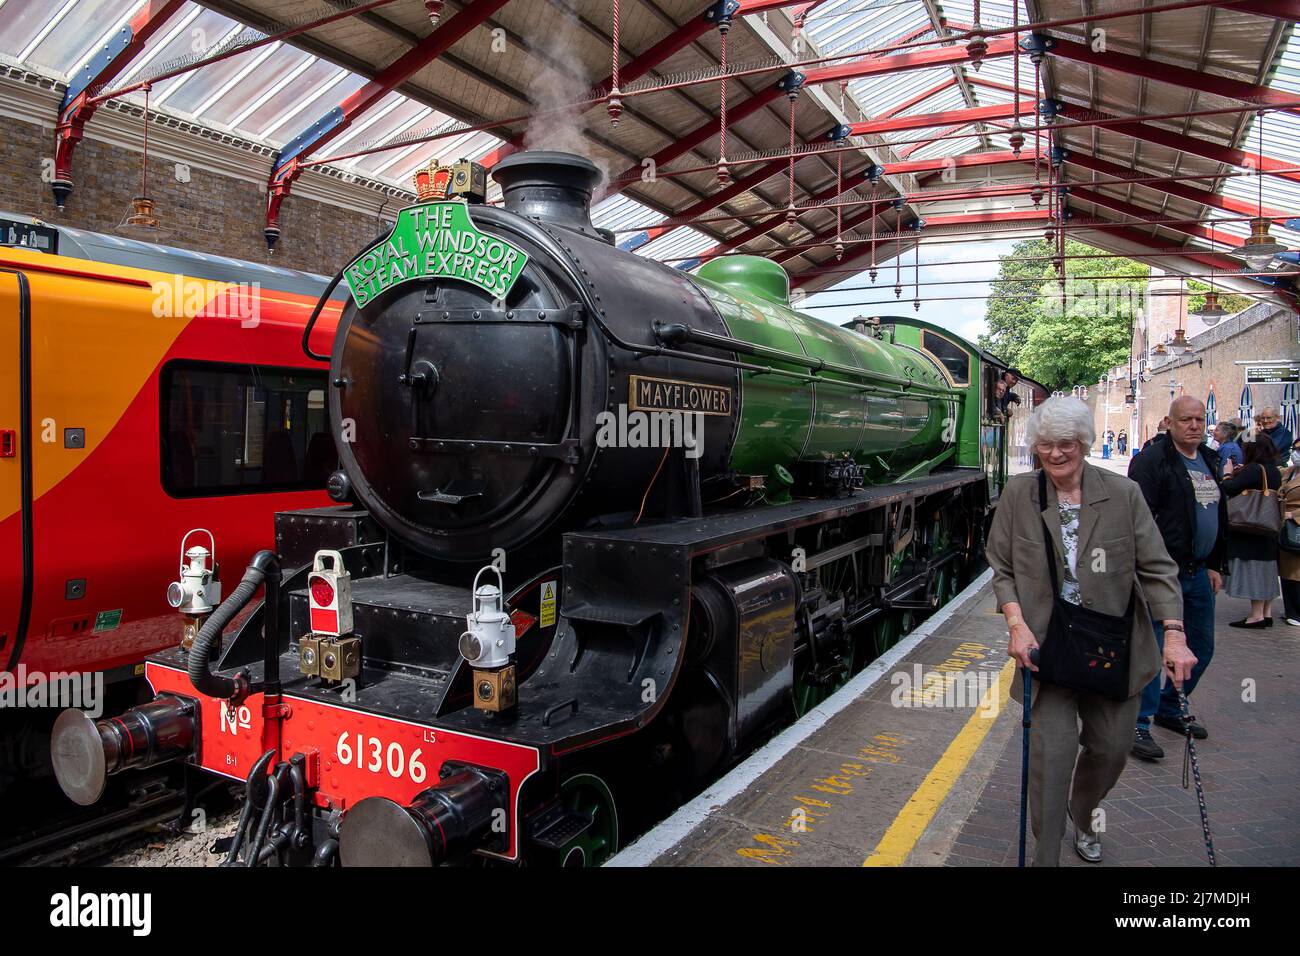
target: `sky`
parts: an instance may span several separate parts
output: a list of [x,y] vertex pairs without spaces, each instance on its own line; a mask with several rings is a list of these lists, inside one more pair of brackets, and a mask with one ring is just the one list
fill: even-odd
[[[839,325],[859,315],[897,314],[920,317],[973,342],[988,329],[985,321],[986,299],[999,270],[998,257],[1009,253],[1018,239],[989,239],[988,241],[922,245],[920,251],[920,281],[945,283],[940,285],[921,286],[921,308],[918,314],[912,307],[912,252],[904,252],[902,274],[904,291],[900,300],[894,298],[895,267],[892,261],[878,267],[880,271],[873,290],[867,271],[849,276],[835,286],[809,296],[799,308],[821,319]],[[972,298],[952,301],[927,302],[927,297],[967,296]],[[973,259],[992,260],[976,264],[961,264]],[[878,305],[852,305],[867,302],[882,303]]]

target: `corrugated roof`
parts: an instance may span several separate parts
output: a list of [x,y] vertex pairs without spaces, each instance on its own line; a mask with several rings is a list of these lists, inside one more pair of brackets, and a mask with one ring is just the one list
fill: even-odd
[[[396,149],[337,161],[344,171],[408,189],[413,169],[430,161],[486,157],[506,141],[490,132],[459,132],[427,144],[399,139],[527,112],[529,102],[573,102],[609,70],[610,11],[605,3],[531,2],[505,4],[488,22],[373,106],[315,159],[399,141]],[[410,0],[328,25],[155,84],[149,106],[277,149],[366,82],[368,73],[393,61],[429,32],[422,4]],[[1230,7],[1204,7],[1099,22],[1108,48],[1163,63],[1269,86],[1300,97],[1300,49],[1289,25]],[[850,122],[892,115],[910,116],[1011,102],[1015,75],[1012,57],[994,57],[976,69],[968,62],[857,79],[796,102],[795,127],[800,144],[819,143],[838,114]],[[827,0],[807,10],[798,58],[886,55],[895,46],[934,51],[943,37],[966,30],[976,15],[970,0]],[[0,0],[0,54],[58,78],[71,77],[143,7],[143,0]],[[720,84],[708,83],[627,99],[624,123],[612,128],[601,106],[578,118],[582,148],[615,176],[701,127],[716,123]],[[112,84],[139,82],[169,66],[263,37],[219,10],[306,23],[338,7],[297,0],[209,0],[185,3]],[[1236,101],[1051,55],[1042,69],[1043,94],[1110,114],[1147,116],[1233,106]],[[640,231],[715,194],[716,133],[665,166],[665,174],[598,204],[594,218],[628,242]],[[784,170],[695,221],[637,246],[637,253],[678,262],[750,229],[755,211],[782,211],[789,197]],[[873,161],[940,158],[1008,148],[1009,119],[892,132],[862,140],[862,150],[845,155],[846,173]],[[1221,176],[1238,172],[1227,165],[1140,141],[1104,125],[1061,130],[1070,150],[1098,156],[1141,175]],[[740,248],[774,254],[793,244],[807,245],[785,264],[797,272],[833,263],[834,211],[801,209],[797,226],[783,222]],[[700,13],[701,0],[623,3],[624,64]],[[791,7],[740,20],[728,36],[731,70],[768,61],[791,36]],[[728,127],[729,155],[742,157],[785,149],[788,138],[788,104],[782,97]],[[1145,122],[1159,128],[1253,151],[1256,123],[1249,112]],[[1095,187],[1159,217],[1205,218],[1209,207],[1162,193],[1155,184],[1108,184]],[[720,37],[712,29],[662,61],[644,83],[685,70],[703,78],[718,67]],[[1273,111],[1264,120],[1264,154],[1288,162],[1300,153],[1300,115]],[[801,206],[835,184],[834,157],[813,155],[795,163],[795,202]],[[1269,175],[1263,179],[1264,205],[1300,213],[1300,182]],[[1030,209],[1024,196],[921,205],[916,212]],[[1078,17],[1075,0],[1026,0],[1018,21]],[[1209,242],[1152,222],[1136,225],[1157,245],[1208,249]],[[1256,199],[1256,179],[1230,175],[1191,181],[1240,199]],[[734,107],[771,85],[779,70],[732,79],[727,86]],[[979,24],[993,30],[1011,26],[1014,7],[1004,0],[982,0]],[[958,181],[1026,182],[1032,173],[1015,166],[973,170]],[[1050,30],[1053,36],[1096,42],[1096,26],[1081,24]],[[1071,200],[1077,216],[1124,220],[1115,210]],[[1032,98],[1034,71],[1025,56],[1019,65],[1022,96]],[[879,194],[887,199],[916,180],[894,178]],[[1224,236],[1244,236],[1245,222],[1216,224]],[[1067,165],[1067,179],[1084,184],[1099,177]],[[1134,0],[1094,0],[1094,11],[1113,10]],[[1300,248],[1300,235],[1278,227],[1274,236]],[[530,142],[555,131],[536,123]]]

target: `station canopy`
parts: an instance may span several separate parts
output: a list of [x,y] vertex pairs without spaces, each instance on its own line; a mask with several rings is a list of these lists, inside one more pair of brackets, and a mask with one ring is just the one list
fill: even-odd
[[[1300,212],[1300,52],[1291,29],[1300,7],[1294,0],[1116,0],[999,2],[912,0],[730,1],[734,16],[726,35],[729,186],[719,180],[722,36],[715,23],[719,4],[690,0],[470,0],[432,4],[420,0],[0,0],[0,59],[67,81],[97,67],[96,54],[150,15],[165,18],[130,62],[92,89],[125,88],[203,59],[216,61],[152,83],[148,107],[317,163],[329,173],[411,191],[411,175],[432,160],[493,162],[517,148],[567,149],[589,156],[606,173],[593,218],[635,252],[684,267],[725,251],[777,258],[807,293],[826,288],[910,249],[918,235],[1037,237],[1064,214],[1068,236],[1169,269],[1230,274],[1245,267],[1237,252],[1261,206],[1277,243],[1300,250],[1285,218]],[[616,125],[600,97],[608,90],[616,23],[623,111]],[[971,31],[983,31],[987,51],[972,56]],[[1262,285],[1239,278],[1228,284],[1259,292]],[[791,117],[796,151],[791,189]],[[138,88],[124,99],[143,106]]]

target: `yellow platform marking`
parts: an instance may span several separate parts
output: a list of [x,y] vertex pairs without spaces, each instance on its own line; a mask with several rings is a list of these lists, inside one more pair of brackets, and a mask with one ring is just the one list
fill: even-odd
[[907,858],[992,727],[995,717],[986,716],[992,708],[994,695],[999,696],[996,714],[1006,705],[1015,673],[1015,661],[1008,660],[995,684],[986,691],[980,705],[905,804],[863,866],[902,866]]

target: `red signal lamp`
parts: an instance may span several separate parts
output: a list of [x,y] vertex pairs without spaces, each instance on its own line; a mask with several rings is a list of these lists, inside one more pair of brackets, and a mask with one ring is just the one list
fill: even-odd
[[335,595],[335,589],[329,581],[322,577],[311,580],[310,588],[312,599],[316,604],[327,607],[333,603]]

